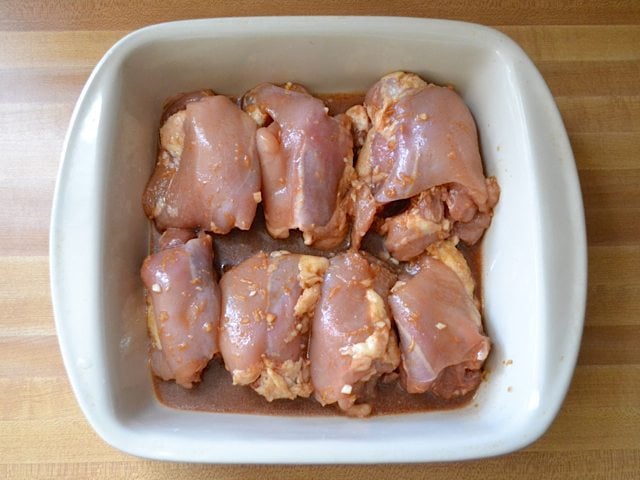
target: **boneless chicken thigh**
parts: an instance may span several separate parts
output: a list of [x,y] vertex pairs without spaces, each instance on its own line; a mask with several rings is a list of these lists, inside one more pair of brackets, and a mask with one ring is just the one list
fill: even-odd
[[144,192],[143,205],[147,216],[155,221],[157,227],[161,232],[168,228],[199,228],[223,235],[236,227],[243,230],[249,229],[255,216],[256,208],[261,199],[261,178],[255,138],[256,126],[252,119],[227,97],[206,92],[199,92],[195,98],[175,99],[169,108],[178,110],[167,118],[160,130],[160,146],[158,159],[155,170]]
[[212,239],[202,232],[196,239],[190,231],[169,229],[160,239],[161,251],[146,258],[142,266],[141,275],[150,299],[148,310],[148,328],[152,340],[151,365],[153,373],[165,380],[173,379],[183,387],[191,388],[193,383],[200,381],[201,373],[218,349],[218,329],[220,310],[220,294],[212,264]]
[[323,275],[328,265],[327,258],[277,251],[270,254],[261,252],[246,260],[224,274],[221,281],[223,314],[221,327],[220,348],[226,367],[232,374],[234,384],[250,386],[269,401],[282,398],[308,397],[312,391],[307,353],[310,323],[320,292]]
[[[390,252],[400,260],[406,260],[423,251],[423,247],[448,236],[454,231],[460,238],[469,243],[476,243],[490,222],[493,208],[499,196],[499,189],[495,179],[484,178],[476,127],[472,115],[460,96],[450,88],[428,84],[414,74],[398,72],[383,77],[367,93],[364,105],[373,124],[358,158],[357,167],[358,180],[354,184],[354,195],[356,199],[354,227],[352,233],[352,244],[357,249],[361,239],[373,223],[374,217],[381,207],[392,202],[411,198],[422,194],[429,197],[413,201],[411,212],[397,219],[387,219],[383,232],[402,238],[399,233],[403,228],[411,239],[402,243],[390,238],[386,245]],[[422,205],[426,199],[429,205]]]
[[446,399],[460,396],[474,390],[481,381],[481,368],[490,350],[490,340],[484,335],[478,305],[473,293],[474,285],[469,268],[461,253],[449,242],[441,242],[432,245],[427,253],[408,265],[406,273],[402,274],[392,289],[389,301],[399,333],[402,358],[400,370],[401,378],[409,393],[429,392]]
[[371,406],[366,403],[355,404],[357,400],[366,394],[367,384],[371,385],[382,375],[396,369],[400,360],[396,336],[391,327],[391,316],[386,300],[389,290],[395,279],[395,275],[376,263],[370,263],[362,254],[349,252],[332,257],[326,273],[321,295],[313,320],[310,347],[311,375],[315,398],[323,405],[337,403],[340,409],[353,416],[365,416],[371,413]]
[[347,199],[353,173],[353,145],[350,120],[346,115],[329,116],[322,101],[312,96],[301,87],[287,84],[284,88],[270,84],[261,84],[245,94],[242,107],[261,125],[257,132],[257,145],[263,177],[262,191],[267,229],[274,238],[288,238],[290,229],[302,230],[305,244],[324,249],[330,249],[341,243],[346,234],[348,226],[346,221]]
[[442,198],[446,190],[442,187],[433,187],[411,198],[408,209],[397,215],[386,218],[377,230],[385,237],[384,247],[398,260],[406,261],[424,252],[433,242],[450,237],[451,222],[445,216],[445,207]]

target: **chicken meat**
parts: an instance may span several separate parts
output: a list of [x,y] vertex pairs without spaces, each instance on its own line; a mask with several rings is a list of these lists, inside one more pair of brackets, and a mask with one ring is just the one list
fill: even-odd
[[220,313],[220,291],[212,264],[213,256],[211,237],[201,232],[195,239],[192,231],[169,229],[160,239],[161,250],[145,259],[141,271],[141,276],[148,293],[148,329],[152,341],[150,361],[152,372],[164,380],[174,380],[180,385],[187,388],[200,381],[201,373],[211,359],[218,351],[218,329]]
[[450,237],[451,223],[445,216],[445,205],[442,198],[446,191],[445,187],[434,187],[422,192],[410,199],[409,208],[399,214],[386,218],[376,230],[385,237],[384,246],[397,260],[406,261],[423,253],[427,247],[435,242]]
[[355,252],[348,252],[337,255],[331,259],[325,277],[320,298],[313,321],[310,345],[311,375],[315,397],[323,406],[335,403],[349,415],[362,417],[370,414],[372,409],[370,403],[355,403],[365,397],[368,389],[384,374],[394,371],[399,365],[400,355],[396,336],[391,326],[390,310],[386,300],[391,286],[395,281],[395,275],[384,267]]
[[367,93],[364,104],[372,124],[357,161],[357,180],[353,182],[354,224],[352,231],[352,247],[358,249],[362,238],[370,228],[382,206],[398,201],[412,199],[409,211],[384,221],[381,233],[388,235],[386,245],[390,253],[399,260],[408,260],[423,252],[426,246],[454,234],[467,243],[475,243],[490,223],[493,208],[499,198],[499,188],[495,178],[485,178],[479,148],[477,131],[473,117],[461,97],[450,88],[428,84],[415,74],[396,72],[382,78]]
[[474,295],[475,286],[468,266],[463,256],[450,241],[433,243],[424,255],[409,264],[392,289],[389,301],[399,334],[402,360],[400,370],[401,380],[410,394],[428,392],[445,399],[462,396],[476,389],[482,378],[481,368],[490,351],[490,342],[483,332],[479,304]]
[[199,228],[219,234],[225,234],[234,228],[249,230],[255,215],[257,206],[261,199],[261,175],[255,139],[256,123],[233,102],[225,96],[204,91],[182,97],[172,99],[166,107],[166,119],[160,129],[160,146],[157,164],[143,194],[143,204],[146,215],[154,221],[159,231],[169,228]]
[[289,84],[282,87],[264,83],[246,93],[243,99],[243,107],[260,126],[257,132],[257,147],[263,174],[262,191],[267,230],[275,238],[287,238],[291,229],[302,231],[305,244],[322,249],[328,249],[338,246],[345,238],[348,227],[346,215],[349,189],[354,174],[353,165],[353,143],[350,118],[346,115],[330,116],[323,102],[311,95],[300,86]]
[[308,397],[312,391],[307,350],[311,318],[320,294],[323,277],[329,261],[321,257],[277,251],[270,254],[261,252],[244,261],[224,274],[221,281],[222,299],[222,316],[220,340],[221,351],[227,370],[231,372],[233,383],[237,385],[249,385],[258,393],[270,401],[282,398]]

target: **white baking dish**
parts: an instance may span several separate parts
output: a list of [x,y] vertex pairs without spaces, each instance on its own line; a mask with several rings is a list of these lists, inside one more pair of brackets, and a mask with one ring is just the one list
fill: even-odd
[[[76,396],[91,425],[109,444],[132,454],[151,458],[194,462],[285,463],[404,462],[458,460],[502,454],[523,447],[540,437],[557,414],[571,380],[581,336],[586,296],[586,254],[584,216],[575,164],[563,124],[551,95],[536,68],[517,45],[499,32],[478,25],[438,20],[362,17],[284,17],[199,20],[157,25],[134,32],[117,43],[96,66],[76,106],[68,132],[54,202],[51,232],[51,283],[57,329],[64,361]],[[385,73],[398,69],[412,71],[435,83],[452,84],[462,94],[476,117],[487,174],[497,176],[503,193],[485,240],[483,274],[486,327],[493,341],[487,379],[470,405],[460,410],[376,417],[360,420],[333,416],[308,418],[186,412],[163,407],[155,398],[147,369],[143,292],[138,269],[148,249],[148,224],[141,207],[141,194],[154,164],[158,121],[164,99],[175,93],[209,87],[221,93],[240,94],[261,81],[301,83],[316,92],[363,91]]]

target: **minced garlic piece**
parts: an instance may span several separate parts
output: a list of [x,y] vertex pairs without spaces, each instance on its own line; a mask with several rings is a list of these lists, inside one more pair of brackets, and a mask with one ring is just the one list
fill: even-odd
[[274,324],[277,316],[272,313],[267,313],[266,317],[266,321],[269,326],[272,327],[273,327]]
[[389,330],[390,320],[386,311],[383,299],[372,289],[367,289],[366,294],[369,316],[374,326],[381,322],[385,326],[378,328],[362,342],[351,345],[345,346],[339,349],[340,354],[352,357],[351,367],[355,372],[365,371],[370,368],[373,360],[382,357],[384,354],[389,342]]
[[397,281],[393,286],[390,291],[392,294],[397,292],[400,289],[406,285],[406,282],[402,281]]
[[152,342],[153,346],[158,350],[162,350],[162,346],[159,335],[154,312],[153,305],[148,297],[147,302],[148,302],[147,317],[147,325],[148,329]]

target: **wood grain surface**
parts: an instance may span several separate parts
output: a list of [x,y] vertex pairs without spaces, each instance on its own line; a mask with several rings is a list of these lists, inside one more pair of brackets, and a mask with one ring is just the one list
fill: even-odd
[[[334,478],[355,480],[386,477],[443,479],[546,478],[569,479],[640,479],[640,3],[636,1],[548,1],[540,2],[460,1],[432,2],[405,0],[400,2],[339,0],[211,1],[160,2],[96,1],[4,1],[0,5],[0,290],[0,478],[156,479],[171,478]],[[538,442],[514,454],[487,460],[447,464],[362,466],[206,466],[145,461],[123,454],[104,443],[87,424],[70,389],[58,347],[50,301],[48,271],[48,233],[51,202],[64,134],[75,102],[91,70],[107,49],[127,32],[149,24],[185,18],[286,14],[324,14],[393,15],[458,19],[493,26],[517,41],[534,61],[551,88],[564,119],[578,165],[585,206],[589,247],[588,303],[583,342],[571,388],[560,414],[550,429]]]

